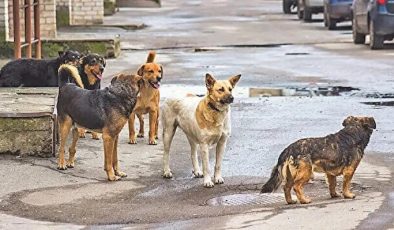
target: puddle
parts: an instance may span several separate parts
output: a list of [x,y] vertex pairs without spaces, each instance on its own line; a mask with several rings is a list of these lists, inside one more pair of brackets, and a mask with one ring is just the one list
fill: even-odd
[[[322,96],[342,96],[347,93],[359,90],[358,88],[339,86],[330,86],[324,87],[314,86],[292,87],[280,87],[276,88],[272,87],[260,88],[238,86],[234,88],[233,95],[236,98],[260,97],[283,96],[303,96],[307,97]],[[160,89],[160,93],[163,98],[181,98],[187,96],[193,95],[202,97],[206,94],[206,90],[205,86],[197,86],[185,85],[171,84],[173,85],[165,84]]]
[[223,196],[212,198],[206,201],[207,206],[227,206],[250,205],[269,205],[278,203],[282,203],[284,202],[284,198],[283,194],[276,193],[268,194],[259,194],[261,193],[252,194],[248,193],[250,194],[236,194]]
[[358,88],[339,86],[329,86],[325,87],[311,86],[304,87],[300,87],[278,88],[250,88],[249,95],[250,97],[273,96],[304,96],[308,97],[319,96],[342,96],[347,93],[359,90]]
[[290,53],[285,53],[285,55],[295,55],[293,56],[302,55],[308,55],[311,53],[301,52],[292,52]]
[[362,102],[360,103],[368,105],[381,106],[394,106],[394,101],[374,101],[372,102]]

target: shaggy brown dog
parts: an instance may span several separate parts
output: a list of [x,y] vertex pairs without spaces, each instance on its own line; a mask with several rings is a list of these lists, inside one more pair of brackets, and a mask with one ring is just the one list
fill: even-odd
[[343,122],[344,128],[338,132],[321,138],[308,138],[299,140],[287,147],[280,155],[277,164],[272,171],[271,176],[267,183],[263,185],[261,192],[266,193],[275,191],[281,184],[285,180],[284,190],[285,198],[288,204],[293,204],[297,202],[292,200],[290,191],[293,188],[300,203],[303,204],[311,203],[310,199],[305,197],[303,191],[303,187],[310,179],[313,171],[325,173],[328,181],[330,194],[332,198],[339,196],[335,190],[336,184],[336,176],[343,175],[343,187],[342,191],[344,198],[354,198],[356,195],[350,192],[350,183],[354,173],[364,154],[364,150],[369,142],[371,134],[376,127],[375,119],[371,117],[357,117],[349,116]]
[[135,121],[135,116],[137,115],[139,122],[139,133],[137,137],[144,137],[144,125],[143,114],[149,113],[149,145],[156,145],[157,143],[156,139],[158,139],[158,126],[160,94],[159,88],[160,86],[160,82],[163,76],[163,69],[161,65],[154,63],[155,57],[155,52],[151,51],[147,58],[146,64],[142,65],[139,69],[137,73],[144,78],[144,84],[141,88],[137,101],[135,108],[129,119],[129,144],[137,144],[136,139],[134,123]]
[[[71,83],[67,83],[60,88],[58,97],[57,110],[59,126],[60,140],[58,165],[58,169],[63,170],[74,167],[75,156],[76,152],[76,144],[79,137],[77,127],[82,127],[89,130],[102,133],[104,145],[104,168],[110,181],[118,180],[122,177],[128,176],[120,171],[118,163],[117,148],[119,134],[126,123],[135,105],[140,86],[143,82],[141,76],[135,75],[120,75],[113,78],[110,86],[104,89],[91,90],[83,89]],[[69,151],[69,158],[67,162],[64,160],[66,139],[72,127],[72,142]],[[65,75],[68,70],[70,75],[78,73],[64,67],[61,74]],[[73,79],[77,79],[77,77],[69,76]]]

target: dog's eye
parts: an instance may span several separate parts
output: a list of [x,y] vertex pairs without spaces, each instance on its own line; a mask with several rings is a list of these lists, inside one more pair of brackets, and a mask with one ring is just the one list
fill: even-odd
[[160,70],[157,72],[161,73],[163,71]]
[[154,71],[152,70],[147,71],[150,73],[154,73]]
[[229,88],[230,93],[232,90],[232,88]]
[[221,92],[224,92],[225,91],[224,87],[221,88],[217,91]]

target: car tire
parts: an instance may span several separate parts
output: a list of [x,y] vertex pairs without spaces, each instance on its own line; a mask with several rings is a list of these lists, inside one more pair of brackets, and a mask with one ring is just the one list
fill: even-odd
[[304,9],[304,21],[307,22],[311,22],[312,20],[312,11],[309,7],[305,6]]
[[377,35],[375,31],[375,24],[372,19],[370,22],[370,29],[369,27],[370,35],[370,48],[374,50],[377,49],[382,49],[384,45],[384,36],[380,35]]
[[365,39],[366,35],[364,34],[362,34],[357,31],[357,26],[356,26],[357,24],[356,19],[353,15],[352,24],[352,32],[353,40],[354,44],[365,44]]
[[299,20],[302,20],[304,16],[304,11],[300,9],[302,8],[300,7],[301,5],[300,0],[298,0],[297,3],[297,16]]
[[292,2],[289,0],[282,0],[282,6],[284,15],[285,14],[291,14],[291,10]]
[[331,18],[328,16],[327,21],[327,26],[329,30],[335,30],[336,28],[336,20]]

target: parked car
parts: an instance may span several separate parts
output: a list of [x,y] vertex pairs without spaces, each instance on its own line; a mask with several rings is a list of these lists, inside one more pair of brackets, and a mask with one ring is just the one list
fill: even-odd
[[295,0],[282,0],[282,5],[283,13],[287,14],[291,14],[291,10],[295,8],[297,5],[297,1]]
[[394,37],[394,0],[354,0],[352,6],[352,14],[353,18],[352,22],[353,40],[355,44],[364,44],[366,35],[369,34],[370,38],[370,49],[379,49],[383,48],[383,44],[385,40],[392,40]]
[[351,20],[352,11],[351,8],[353,0],[324,0],[324,25],[330,30],[332,30],[336,28],[336,23]]
[[308,22],[312,20],[312,14],[315,14],[323,12],[324,8],[323,5],[323,0],[297,0],[297,14],[299,19],[304,19],[304,21]]

